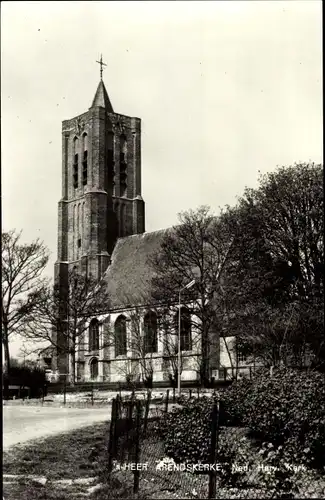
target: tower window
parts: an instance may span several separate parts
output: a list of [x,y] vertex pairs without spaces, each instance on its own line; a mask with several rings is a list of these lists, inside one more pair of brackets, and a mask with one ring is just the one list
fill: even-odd
[[87,183],[87,168],[88,156],[88,152],[86,149],[83,154],[83,185],[86,185]]
[[127,173],[126,169],[127,167],[126,163],[120,163],[120,196],[125,196],[127,191]]
[[76,188],[78,187],[78,154],[76,154],[74,155],[73,170],[73,187]]
[[114,190],[115,183],[114,180],[115,175],[114,166],[114,154],[112,149],[108,149],[107,152],[107,168],[108,176],[109,188],[113,189]]
[[82,247],[81,246],[81,238],[79,238],[77,244],[78,244],[78,248]]
[[127,190],[127,162],[126,158],[127,152],[127,140],[124,134],[123,133],[120,137],[120,196],[126,196]]

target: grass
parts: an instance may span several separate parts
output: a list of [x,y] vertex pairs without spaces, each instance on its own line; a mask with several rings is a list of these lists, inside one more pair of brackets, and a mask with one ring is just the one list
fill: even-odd
[[[99,500],[118,499],[118,498],[143,500],[159,498],[177,498],[173,489],[166,486],[166,478],[160,478],[152,475],[150,471],[141,472],[140,495],[133,495],[133,473],[129,471],[115,471],[108,486],[107,481],[107,463],[108,457],[107,450],[109,423],[100,423],[71,432],[13,447],[3,453],[3,474],[24,475],[24,477],[3,484],[3,494],[5,500],[53,500],[95,498]],[[142,456],[142,460],[148,460],[148,456],[162,458],[163,448],[155,441],[146,440],[144,444],[144,454],[150,454],[146,457]],[[56,483],[60,480],[77,480],[81,478],[97,478],[92,484],[82,485],[74,483],[67,485]],[[42,476],[47,478],[45,485],[39,484],[27,476]],[[91,495],[86,495],[88,487],[102,483],[102,487]]]
[[[140,472],[140,495],[133,495],[133,473],[129,471],[114,471],[111,481],[107,485],[107,467],[108,455],[107,451],[109,423],[100,423],[71,432],[13,447],[3,453],[3,474],[23,475],[23,477],[3,485],[4,500],[50,500],[83,499],[110,500],[122,498],[132,500],[149,500],[187,498],[207,498],[208,479],[206,475],[196,475],[174,471],[155,471],[155,462],[165,456],[163,444],[149,428],[148,436],[141,444],[141,463],[148,462],[148,470]],[[302,477],[306,486],[301,485],[299,498],[324,497],[325,490],[324,481],[313,474]],[[218,487],[217,498],[260,498],[265,496],[255,488],[244,490]],[[239,440],[245,429],[224,429],[230,439]],[[47,481],[44,486],[27,477],[32,475],[46,477]],[[93,483],[82,484],[72,481],[94,477]],[[87,494],[87,489],[94,485],[101,485],[99,489],[91,494]],[[253,453],[253,448],[248,444],[255,462],[260,459]],[[71,480],[69,484],[57,483],[62,479]]]
[[[26,477],[12,483],[3,485],[3,492],[5,500],[29,499],[27,500],[61,500],[69,498],[85,498],[85,493],[89,487],[103,479],[103,474],[106,468],[107,458],[108,423],[102,423],[87,427],[68,433],[52,437],[25,445],[16,446],[3,453],[3,474],[46,476],[47,480],[45,485],[38,484]],[[67,485],[56,483],[57,480],[73,480],[91,477],[100,478],[93,483],[88,485],[73,484]],[[113,498],[121,498],[118,494],[123,493],[122,498],[125,498],[125,490],[116,481],[111,487]],[[98,493],[95,498],[99,498]]]
[[43,440],[34,441],[27,445],[19,445],[12,448],[3,454],[3,474],[34,474],[40,476],[46,476],[49,480],[53,480],[65,478],[74,479],[81,477],[97,475],[102,466],[106,456],[106,442],[108,438],[108,423],[100,424],[84,427],[73,432],[50,437]]

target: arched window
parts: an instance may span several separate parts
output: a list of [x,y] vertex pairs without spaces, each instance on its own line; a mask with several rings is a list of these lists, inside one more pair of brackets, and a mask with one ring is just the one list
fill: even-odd
[[126,196],[127,192],[127,161],[126,157],[127,153],[127,141],[126,137],[123,133],[120,137],[120,196]]
[[[187,351],[192,350],[192,346],[191,323],[191,316],[189,310],[185,307],[181,307],[181,318],[180,333],[180,337],[181,351]],[[179,312],[175,316],[175,323],[177,334],[179,327]]]
[[149,311],[144,318],[144,349],[145,353],[153,353],[157,352],[158,348],[157,341],[157,316],[155,312]]
[[73,215],[72,219],[73,227],[73,250],[72,248],[73,254],[72,259],[75,260],[76,260],[77,256],[76,248],[77,234],[76,226],[77,216],[77,208],[76,204],[74,204],[73,209]]
[[77,218],[76,222],[77,240],[77,247],[76,251],[77,259],[81,258],[80,257],[81,239],[80,235],[81,219],[81,207],[80,203],[78,203],[77,208]]
[[94,351],[99,350],[99,323],[97,319],[93,319],[90,323],[89,328],[89,351]]
[[84,222],[85,206],[85,202],[83,202],[81,206],[81,211],[80,228],[81,245],[81,249],[83,247],[84,237]]
[[98,375],[98,360],[95,358],[91,360],[90,365],[90,376],[92,380],[97,379]]
[[127,139],[125,135],[126,134],[121,134],[120,139],[120,157],[122,161],[125,161],[126,157],[127,149]]
[[73,187],[76,188],[78,187],[78,162],[79,164],[78,156],[79,142],[77,137],[74,137],[73,142]]
[[83,167],[83,185],[87,185],[88,175],[87,171],[88,167],[88,137],[86,133],[84,133],[82,137],[83,139],[83,157],[82,161]]
[[107,135],[107,170],[108,188],[107,190],[115,195],[115,161],[114,157],[115,145],[115,136],[112,132],[108,132]]
[[115,323],[114,331],[115,335],[115,356],[124,355],[126,355],[127,351],[127,345],[126,324],[126,320],[125,316],[120,315],[117,319]]

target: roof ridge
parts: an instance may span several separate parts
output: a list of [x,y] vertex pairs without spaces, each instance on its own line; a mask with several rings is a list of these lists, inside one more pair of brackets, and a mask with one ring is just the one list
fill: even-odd
[[162,233],[172,229],[174,227],[169,227],[167,228],[161,229],[148,232],[138,233],[126,236],[120,237],[117,240],[117,242],[121,240],[124,240],[128,238],[144,237],[147,236],[157,233]]

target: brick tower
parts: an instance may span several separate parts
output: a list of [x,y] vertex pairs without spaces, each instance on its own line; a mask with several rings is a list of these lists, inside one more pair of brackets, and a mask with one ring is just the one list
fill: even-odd
[[[55,281],[63,284],[70,267],[76,266],[84,272],[91,274],[97,279],[101,278],[110,263],[110,258],[117,238],[145,232],[144,202],[141,196],[141,119],[118,114],[114,112],[102,78],[102,59],[101,62],[101,78],[91,106],[88,111],[72,119],[63,121],[62,126],[62,195],[58,209],[58,256],[55,266]],[[61,371],[66,367],[55,366]]]

